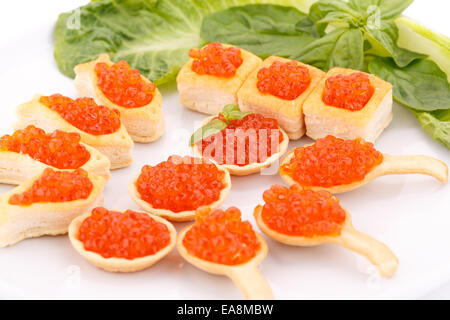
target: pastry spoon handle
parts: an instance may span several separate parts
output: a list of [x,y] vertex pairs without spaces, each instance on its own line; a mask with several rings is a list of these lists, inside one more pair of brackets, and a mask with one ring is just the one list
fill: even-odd
[[246,299],[253,300],[270,300],[274,299],[272,291],[269,285],[261,273],[257,266],[241,266],[234,268],[228,275],[242,292]]
[[394,253],[384,244],[377,240],[352,228],[342,230],[341,236],[336,239],[337,244],[341,245],[366,257],[369,261],[377,267],[381,275],[385,277],[391,277],[395,273],[398,266],[398,260]]
[[422,155],[404,156],[394,156],[385,154],[383,161],[379,167],[380,173],[381,175],[390,174],[408,174],[413,173],[431,175],[443,183],[448,182],[448,168],[445,163],[437,159],[427,156]]

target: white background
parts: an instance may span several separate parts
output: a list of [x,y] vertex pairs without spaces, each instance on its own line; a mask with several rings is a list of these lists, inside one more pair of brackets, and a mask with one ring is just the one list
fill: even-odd
[[[33,62],[32,73],[39,72],[39,75],[33,74],[27,74],[28,59],[32,60],[35,52],[48,51],[48,56],[52,56],[52,28],[59,13],[70,10],[83,4],[88,1],[50,0],[29,1],[16,0],[12,1],[1,1],[0,8],[0,48],[1,52],[0,83],[2,101],[1,107],[0,133],[10,132],[10,125],[14,118],[12,110],[16,104],[28,100],[36,92],[47,93],[60,92],[74,95],[73,90],[69,92],[65,91],[70,84],[67,78],[58,74],[54,66],[49,70],[39,66],[39,62]],[[388,130],[377,145],[385,147],[391,153],[407,154],[410,149],[412,153],[418,153],[422,150],[429,155],[440,156],[449,163],[449,152],[426,136],[409,113],[397,105],[394,111],[394,122]],[[440,202],[427,204],[418,200],[414,204],[414,193],[417,193],[419,199],[422,191],[419,187],[408,189],[412,193],[409,198],[402,196],[406,187],[398,189],[396,185],[396,180],[385,178],[384,182],[376,182],[365,189],[369,192],[386,187],[386,193],[381,190],[380,197],[385,196],[387,191],[403,189],[401,196],[399,190],[399,199],[411,200],[411,208],[408,209],[409,203],[405,202],[404,207],[411,211],[411,215],[417,218],[421,208],[431,215],[436,211],[442,210],[442,201],[445,197],[437,183],[429,179],[415,178],[401,179],[402,183],[421,183],[430,190],[437,190],[428,197],[436,196],[435,200]],[[412,6],[406,10],[405,14],[417,20],[430,28],[449,35],[450,25],[448,14],[449,8],[449,0],[416,0]],[[440,270],[441,274],[437,273],[434,278],[424,274],[424,278],[433,279],[433,286],[442,285],[439,289],[429,292],[429,286],[425,283],[420,284],[421,289],[415,288],[416,293],[427,293],[424,295],[408,295],[406,290],[408,285],[404,284],[404,290],[396,290],[403,293],[394,297],[419,297],[435,299],[443,298],[450,299],[450,284],[445,284],[450,277],[450,264],[438,266],[432,270]],[[161,161],[171,153],[167,150],[160,149],[171,143],[166,136],[162,141],[153,144],[153,152],[161,152]],[[350,195],[346,195],[341,198],[349,209],[359,209],[358,201],[353,200]],[[56,79],[60,79],[61,87],[48,92],[49,88],[44,84],[48,75],[54,84]],[[417,235],[417,231],[409,232],[395,228],[395,232],[403,232],[406,242],[408,236],[425,236],[433,230],[425,229],[423,234]],[[356,220],[363,229],[377,228],[378,222],[365,222],[362,218]],[[394,208],[393,204],[381,200],[373,206],[379,206],[379,211],[385,211]],[[54,243],[47,239],[43,240],[34,240],[47,244],[61,256],[67,256],[67,253],[52,245]],[[196,277],[211,277],[189,269],[185,277],[191,276]],[[46,251],[39,253],[40,247],[30,245],[38,251],[30,254],[42,259],[42,254],[50,254]],[[229,199],[226,204],[231,205],[238,201],[240,197],[237,193]],[[370,212],[372,220],[377,217],[371,210],[371,205],[364,203],[363,208]],[[298,297],[307,298],[321,298],[317,292],[314,296],[299,293]],[[245,189],[247,185],[241,180],[236,180],[239,194],[239,188]],[[20,290],[11,285],[11,295],[20,295]],[[117,173],[117,177],[112,182],[117,181],[123,177],[126,183],[128,178],[122,173]],[[165,103],[165,107],[171,103],[176,104],[176,97],[170,97]],[[188,114],[187,120],[198,121],[201,117]],[[23,255],[16,254],[9,255],[10,259],[21,260]],[[354,193],[353,197],[367,198],[367,193]],[[8,297],[6,287],[0,287],[0,293]],[[35,84],[35,90],[30,84],[26,77],[32,78]],[[398,226],[398,219],[391,217],[392,224]],[[414,279],[410,279],[405,283],[419,281],[420,275]],[[394,211],[402,211],[401,207],[396,203]],[[174,293],[171,297],[180,298],[190,298],[187,296],[178,296]],[[264,183],[271,183],[270,178],[263,178]],[[145,163],[145,159],[136,159],[139,164]],[[23,81],[15,76],[18,72],[23,77]],[[283,259],[287,256],[279,254],[276,258]],[[218,279],[219,286],[227,280]],[[139,146],[137,150],[142,154],[143,147]],[[113,202],[113,195],[105,197]],[[388,240],[393,237],[380,234]],[[86,262],[82,268],[91,268]],[[280,250],[290,250],[290,255],[295,252],[289,249],[281,249],[276,247]],[[3,261],[0,254],[0,264],[8,263]],[[22,274],[15,274],[19,278],[27,275]],[[20,60],[14,60],[14,56],[20,56]],[[70,257],[79,258],[74,254],[70,253]],[[45,61],[42,66],[53,63]],[[448,252],[449,245],[443,247]],[[34,295],[40,290],[35,288]],[[166,107],[173,111],[175,107]],[[268,246],[277,246],[270,242]],[[170,259],[176,259],[174,253]],[[448,236],[441,239],[448,241]],[[434,253],[439,256],[439,249]],[[240,297],[232,294],[231,298]],[[409,254],[413,255],[414,247]],[[11,74],[11,82],[7,81]],[[448,196],[449,188],[445,188]],[[431,269],[433,261],[429,261]],[[395,144],[389,140],[396,140]],[[13,65],[8,61],[13,60]],[[55,258],[49,255],[49,259]],[[420,254],[416,257],[420,260]],[[326,275],[322,281],[326,281]],[[57,293],[52,297],[58,297]],[[280,183],[279,179],[274,182]],[[251,187],[250,181],[247,186]],[[286,263],[291,260],[287,258]],[[24,87],[20,88],[23,82]],[[23,272],[29,269],[24,268]],[[28,281],[33,281],[31,277]],[[52,59],[47,57],[48,61]],[[44,295],[44,297],[53,295]]]

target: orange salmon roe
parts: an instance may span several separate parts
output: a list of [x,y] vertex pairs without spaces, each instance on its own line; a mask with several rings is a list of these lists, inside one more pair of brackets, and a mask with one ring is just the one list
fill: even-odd
[[9,204],[14,205],[30,205],[34,203],[55,202],[65,202],[88,198],[93,188],[93,184],[89,178],[87,172],[82,169],[78,169],[72,172],[66,171],[56,171],[47,167],[44,171],[41,177],[33,183],[30,189],[20,194],[15,194],[10,197]]
[[346,214],[340,205],[338,199],[334,197],[327,191],[320,191],[304,190],[300,185],[294,185],[289,188],[278,185],[274,185],[263,193],[263,198],[265,202],[262,211],[262,218],[266,225],[271,229],[286,235],[307,237],[322,236],[336,236],[341,233],[342,225],[345,222]]
[[[279,150],[279,145],[283,140],[282,132],[279,129],[277,120],[272,118],[266,118],[259,114],[252,113],[239,120],[231,120],[225,129],[198,142],[197,145],[202,152],[203,156],[209,158],[214,159],[217,163],[244,166],[253,163],[262,163]],[[223,115],[219,115],[218,119],[223,119]]]
[[36,160],[59,169],[76,169],[84,165],[90,158],[90,154],[84,146],[80,144],[81,136],[77,133],[69,133],[57,130],[48,134],[43,130],[34,126],[29,126],[24,129],[15,131],[12,135],[5,135],[0,138],[0,150],[26,154]]
[[173,212],[178,212],[194,210],[202,206],[211,204],[219,199],[221,191],[226,187],[223,181],[225,173],[217,168],[215,165],[206,160],[187,156],[183,157],[177,156],[170,156],[168,160],[160,163],[154,166],[145,165],[142,169],[136,183],[137,190],[140,194],[142,199],[150,204],[155,208],[169,210]]
[[349,140],[345,140],[328,135],[327,137],[319,139],[311,146],[296,148],[294,152],[294,157],[287,163],[280,168],[281,174],[287,174],[302,186],[317,186],[328,187],[349,184],[353,182],[363,180],[366,174],[383,161],[383,155],[373,147],[373,143],[365,142],[361,139]]
[[244,263],[255,257],[261,246],[259,241],[251,225],[248,221],[241,221],[241,211],[234,207],[230,207],[225,211],[218,209],[210,213],[209,210],[199,210],[196,214],[196,222],[186,234],[183,239],[183,244],[189,253],[201,259],[220,264],[229,265],[236,265]]
[[115,104],[127,108],[136,108],[144,106],[150,103],[153,99],[156,87],[153,83],[144,81],[141,76],[138,70],[130,68],[129,64],[123,60],[120,61],[110,66],[104,62],[100,62],[95,65],[95,71],[98,78],[97,84],[106,97]]
[[230,78],[235,75],[237,70],[243,62],[240,49],[236,47],[231,47],[225,48],[221,43],[215,42],[204,46],[206,47],[199,49],[195,48],[189,50],[189,56],[194,59],[191,69],[195,72],[201,75],[206,74],[226,78]]
[[304,92],[309,86],[311,82],[311,79],[309,71],[306,67],[293,61],[286,62],[274,61],[269,68],[262,68],[258,71],[257,78],[257,87],[260,92],[264,93],[268,93],[285,100],[294,100]]
[[364,73],[358,72],[350,75],[339,74],[328,78],[325,83],[325,86],[322,97],[323,102],[329,105],[353,111],[361,110],[365,106],[372,96],[374,92],[374,88],[370,82],[369,76]]
[[83,243],[85,250],[97,253],[106,258],[124,258],[130,260],[155,254],[169,244],[170,240],[170,232],[166,225],[155,220],[146,213],[136,212],[129,210],[123,212],[110,211],[102,207],[99,207],[92,210],[92,214],[84,220],[80,226],[78,233],[78,239]]
[[58,113],[68,122],[80,130],[93,135],[102,135],[114,133],[119,130],[121,124],[119,111],[114,109],[112,110],[104,106],[98,105],[95,102],[93,98],[79,98],[75,100],[58,94],[56,94],[49,96],[43,96],[40,98],[40,102]]

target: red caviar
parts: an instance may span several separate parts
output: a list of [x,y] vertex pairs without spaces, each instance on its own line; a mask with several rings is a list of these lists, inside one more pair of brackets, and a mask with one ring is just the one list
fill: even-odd
[[196,212],[196,222],[185,235],[183,239],[183,244],[189,253],[201,259],[220,264],[231,265],[236,265],[245,263],[255,257],[261,246],[261,245],[251,225],[248,221],[241,221],[241,211],[234,207],[230,207],[225,211],[218,209],[210,213],[208,209],[200,210]]
[[95,71],[98,78],[97,84],[106,97],[115,104],[127,108],[138,108],[149,104],[153,99],[156,87],[153,83],[145,81],[142,78],[138,70],[134,69],[130,69],[130,65],[125,60],[121,60],[110,66],[104,62],[100,62],[95,65]]
[[[279,129],[277,120],[272,118],[267,118],[259,114],[252,113],[239,120],[231,120],[225,129],[198,142],[197,145],[201,150],[204,157],[211,158],[220,164],[225,164],[243,166],[253,163],[261,163],[265,161],[279,150],[279,145],[283,140],[282,132]],[[224,118],[220,114],[219,119]]]
[[170,156],[168,160],[160,163],[154,166],[145,165],[142,169],[140,174],[136,182],[137,189],[142,199],[150,204],[155,208],[169,210],[173,212],[178,212],[194,210],[202,206],[211,204],[219,200],[221,191],[226,187],[223,181],[225,175],[224,171],[220,170],[212,163],[204,159],[190,157]]
[[118,131],[121,125],[119,110],[112,109],[96,104],[93,98],[79,98],[75,100],[58,94],[55,94],[50,96],[43,96],[40,98],[40,102],[58,113],[68,122],[80,130],[93,135],[101,135],[110,134]]
[[293,61],[284,62],[274,61],[270,67],[266,68],[262,68],[258,71],[257,78],[257,87],[260,92],[271,94],[285,100],[294,100],[304,92],[309,86],[311,82],[310,74],[308,68]]
[[335,76],[327,78],[326,80],[322,98],[323,102],[329,105],[353,111],[361,110],[371,98],[374,92],[374,87],[372,86],[368,74],[357,72],[350,75],[339,74]]
[[57,130],[47,135],[44,130],[31,125],[24,129],[15,131],[12,135],[5,135],[0,138],[0,150],[26,154],[32,158],[53,167],[60,169],[76,169],[84,165],[90,158],[90,154],[84,146],[80,144],[81,136],[77,133],[69,133]]
[[278,185],[274,185],[263,193],[263,198],[265,202],[262,211],[262,218],[265,224],[271,229],[281,233],[293,236],[311,237],[318,236],[338,236],[341,232],[342,226],[345,221],[346,215],[345,211],[340,205],[338,199],[334,197],[327,191],[318,191],[306,190],[298,185],[294,185],[289,188]]
[[383,161],[383,155],[373,147],[373,143],[365,142],[361,139],[349,140],[345,140],[328,135],[327,137],[319,139],[311,146],[296,148],[292,159],[281,167],[281,174],[287,174],[295,181],[303,186],[314,186],[329,187],[348,184],[354,182],[363,180],[366,174]]
[[170,233],[168,227],[164,224],[157,221],[145,213],[128,210],[123,213],[122,212],[110,211],[102,207],[99,207],[92,210],[92,214],[83,221],[79,228],[78,235],[78,239],[83,243],[85,250],[97,253],[106,258],[124,258],[130,260],[155,254],[170,243]]
[[237,70],[243,62],[240,49],[236,47],[231,47],[225,48],[220,42],[215,42],[207,45],[203,48],[199,49],[195,48],[189,50],[189,56],[194,59],[191,69],[195,72],[201,75],[206,74],[226,78],[230,78],[235,75]]
[[42,176],[33,183],[30,189],[20,194],[15,194],[10,197],[9,204],[14,205],[30,205],[34,203],[55,202],[64,202],[73,201],[81,199],[87,199],[91,193],[93,185],[86,171],[82,169],[78,169],[74,171],[58,171],[48,168],[43,171]]

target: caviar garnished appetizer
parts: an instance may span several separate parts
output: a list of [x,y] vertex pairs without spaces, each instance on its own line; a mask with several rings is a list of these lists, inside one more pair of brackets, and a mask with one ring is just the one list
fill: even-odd
[[346,214],[340,205],[338,199],[334,197],[327,191],[318,191],[306,190],[296,184],[289,188],[278,185],[274,185],[263,193],[264,204],[261,216],[265,224],[271,229],[280,233],[295,236],[309,237],[322,236],[335,236],[341,233],[342,226],[345,221]]
[[240,67],[243,62],[240,49],[236,47],[229,47],[225,48],[221,43],[213,42],[200,49],[195,48],[189,50],[189,57],[195,60],[192,63],[192,70],[198,74],[202,75],[205,74],[219,77],[228,78],[232,77],[236,74],[236,70]]
[[233,206],[224,211],[219,209],[212,212],[205,210],[198,211],[196,217],[196,223],[186,233],[183,239],[183,244],[189,253],[201,259],[220,264],[229,265],[237,265],[245,263],[254,258],[262,246],[256,234],[251,225],[248,221],[241,221],[241,211]]
[[[280,156],[284,153],[287,146],[288,139],[284,132],[279,128],[277,120],[258,114],[246,112],[241,112],[236,105],[229,105],[224,107],[223,111],[216,117],[208,119],[205,125],[198,129],[191,138],[191,144],[196,152],[204,157],[211,159],[229,169],[231,174],[240,174],[239,170],[245,174],[253,173],[261,170],[262,166],[268,166],[272,162],[269,158],[276,156]],[[244,171],[248,165],[258,165],[249,172]],[[237,169],[230,170],[230,166],[237,167]]]
[[222,195],[222,191],[229,186],[227,182],[227,172],[205,159],[201,159],[188,156],[183,157],[177,156],[170,156],[167,161],[164,161],[154,166],[146,165],[142,168],[141,172],[135,183],[136,188],[142,200],[150,204],[154,209],[164,209],[176,213],[195,210],[200,207],[210,205],[220,200]]
[[78,235],[78,239],[83,243],[85,250],[94,252],[99,254],[105,258],[115,257],[116,258],[123,258],[131,260],[137,258],[152,255],[159,251],[170,243],[170,233],[166,224],[159,222],[152,218],[149,214],[127,210],[125,212],[111,211],[102,207],[98,207],[92,210],[92,214],[83,221],[79,228]]
[[383,159],[383,154],[376,150],[372,143],[365,142],[361,139],[349,140],[340,139],[333,136],[329,136],[319,139],[312,145],[294,149],[292,158],[287,162],[282,164],[279,172],[283,175],[287,175],[302,186],[312,186],[329,187],[348,184],[362,180],[373,168],[382,163]]
[[269,67],[265,67],[260,69],[257,74],[257,87],[260,92],[273,95],[285,100],[294,100],[304,92],[309,86],[311,82],[311,77],[307,67],[299,64],[295,61],[282,62],[280,61],[274,61]]
[[5,135],[0,138],[0,151],[8,151],[25,154],[38,161],[59,169],[76,169],[82,167],[90,158],[90,153],[84,146],[80,144],[81,136],[77,133],[69,133],[57,130],[48,134],[43,130],[31,125],[24,129],[15,131],[12,135]]
[[93,183],[89,178],[87,172],[82,169],[78,169],[74,171],[56,171],[47,167],[44,171],[41,177],[35,181],[33,183],[29,189],[24,192],[17,194],[13,194],[9,199],[9,204],[14,205],[27,206],[36,203],[45,203],[52,202],[52,203],[73,201],[81,199],[87,199],[93,189]]
[[68,122],[75,127],[84,132],[94,135],[103,135],[115,133],[119,130],[121,126],[120,115],[119,111],[102,106],[95,103],[94,99],[90,98],[79,98],[74,100],[59,94],[55,94],[50,96],[42,96],[39,101],[51,109],[57,112]]
[[356,72],[349,75],[339,74],[326,79],[322,97],[323,102],[328,105],[353,111],[358,111],[365,107],[368,101],[370,100],[374,93],[374,89],[367,74],[360,72]]
[[138,108],[147,105],[152,101],[156,87],[153,83],[149,82],[143,80],[138,70],[132,69],[126,61],[122,60],[110,65],[104,62],[98,62],[95,66],[95,71],[98,78],[97,84],[105,96],[114,103],[125,108]]

